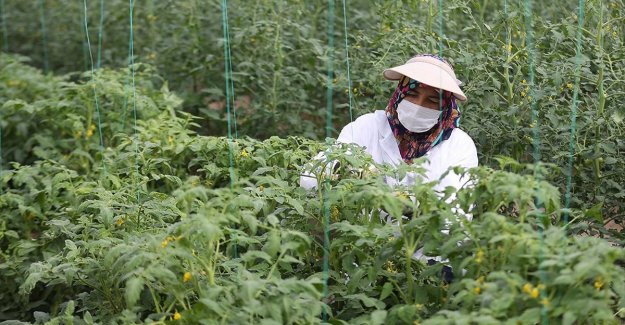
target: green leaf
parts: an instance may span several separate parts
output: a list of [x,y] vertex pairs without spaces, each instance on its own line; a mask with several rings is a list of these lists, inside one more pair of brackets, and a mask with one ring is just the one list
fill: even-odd
[[89,311],[86,311],[83,317],[84,321],[89,325],[94,324],[93,318]]
[[279,219],[273,214],[271,214],[267,216],[267,221],[270,225],[275,226],[277,226],[279,223]]
[[289,199],[288,201],[291,206],[296,210],[298,214],[303,215],[304,213],[304,208],[301,203],[297,200],[293,199]]
[[277,255],[280,249],[281,238],[280,233],[278,230],[273,229],[268,233],[267,240],[267,241],[263,247],[263,251],[273,258],[275,258]]
[[569,311],[568,311],[564,313],[562,320],[562,325],[573,325],[576,320],[576,318],[573,312]]
[[75,308],[75,302],[72,300],[70,300],[67,304],[65,308],[64,314],[67,316],[71,316],[74,314]]
[[69,240],[65,240],[66,247],[71,251],[74,251],[78,249],[76,245],[73,241]]
[[144,282],[143,278],[139,277],[132,277],[126,282],[125,295],[126,303],[130,308],[134,307],[138,300],[142,291],[144,286]]
[[357,299],[366,307],[370,307],[368,308],[375,307],[381,309],[385,307],[384,303],[374,298],[366,296],[365,294],[352,294],[354,295],[349,295],[345,296],[345,298],[350,299]]
[[371,313],[371,322],[370,324],[374,325],[378,325],[385,324],[385,322],[387,315],[387,311],[385,310],[377,310]]
[[392,283],[388,282],[386,282],[383,286],[381,292],[379,300],[383,300],[386,298],[391,294],[393,290],[393,286]]

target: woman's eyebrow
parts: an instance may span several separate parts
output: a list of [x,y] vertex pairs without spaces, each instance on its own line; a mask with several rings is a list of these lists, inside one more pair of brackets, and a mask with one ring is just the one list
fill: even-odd
[[408,90],[407,94],[415,93],[426,92],[426,96],[429,97],[433,97],[440,98],[441,93],[440,89],[437,89],[430,87],[426,88],[424,88],[410,89]]

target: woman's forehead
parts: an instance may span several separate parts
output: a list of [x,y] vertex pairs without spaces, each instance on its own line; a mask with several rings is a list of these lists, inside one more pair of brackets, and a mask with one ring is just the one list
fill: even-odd
[[435,94],[439,94],[441,90],[438,88],[433,87],[429,85],[422,83],[420,83],[419,88],[421,88],[428,92],[435,93]]

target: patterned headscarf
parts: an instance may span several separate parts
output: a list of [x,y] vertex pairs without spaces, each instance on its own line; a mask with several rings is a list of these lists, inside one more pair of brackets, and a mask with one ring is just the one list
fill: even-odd
[[404,76],[400,80],[396,89],[392,96],[386,109],[386,113],[390,126],[399,146],[399,150],[402,158],[406,163],[411,164],[413,159],[421,157],[426,154],[429,150],[443,141],[449,139],[454,128],[459,127],[460,117],[460,112],[456,103],[456,99],[450,91],[443,91],[441,106],[442,113],[437,124],[431,129],[423,133],[415,133],[408,130],[401,124],[398,118],[397,109],[398,104],[403,100],[409,91],[418,88],[424,88],[429,86]]

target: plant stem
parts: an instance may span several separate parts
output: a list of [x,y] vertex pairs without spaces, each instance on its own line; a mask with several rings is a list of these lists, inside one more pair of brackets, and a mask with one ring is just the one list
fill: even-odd
[[276,66],[274,70],[272,86],[272,119],[274,122],[277,113],[278,99],[278,90],[277,92],[279,77],[281,74],[281,68],[283,61],[283,57],[281,39],[281,27],[282,1],[279,1],[278,12],[274,12],[276,20],[276,32],[274,40],[274,50],[277,55],[277,59]]
[[[597,81],[597,85],[599,96],[599,100],[597,108],[597,115],[595,129],[594,158],[593,167],[595,186],[595,196],[597,193],[601,177],[600,164],[597,158],[599,157],[600,153],[599,143],[601,139],[601,127],[598,122],[603,115],[605,107],[606,95],[604,89],[604,72],[605,66],[601,64]],[[603,58],[603,39],[602,35],[603,17],[603,12],[602,1],[599,1],[599,20],[597,28],[597,36],[596,36],[598,48],[599,58]]]
[[489,1],[488,0],[484,0],[480,9],[480,19],[483,24],[484,21],[484,17],[485,11]]
[[511,28],[509,19],[507,16],[508,15],[507,10],[507,1],[505,10],[506,14],[506,50],[507,56],[506,63],[504,66],[504,75],[506,82],[508,92],[507,97],[508,105],[512,104],[513,95],[514,97],[513,88],[513,84],[510,80],[510,76],[509,65],[512,60],[511,45],[511,39],[512,37],[511,32]]

